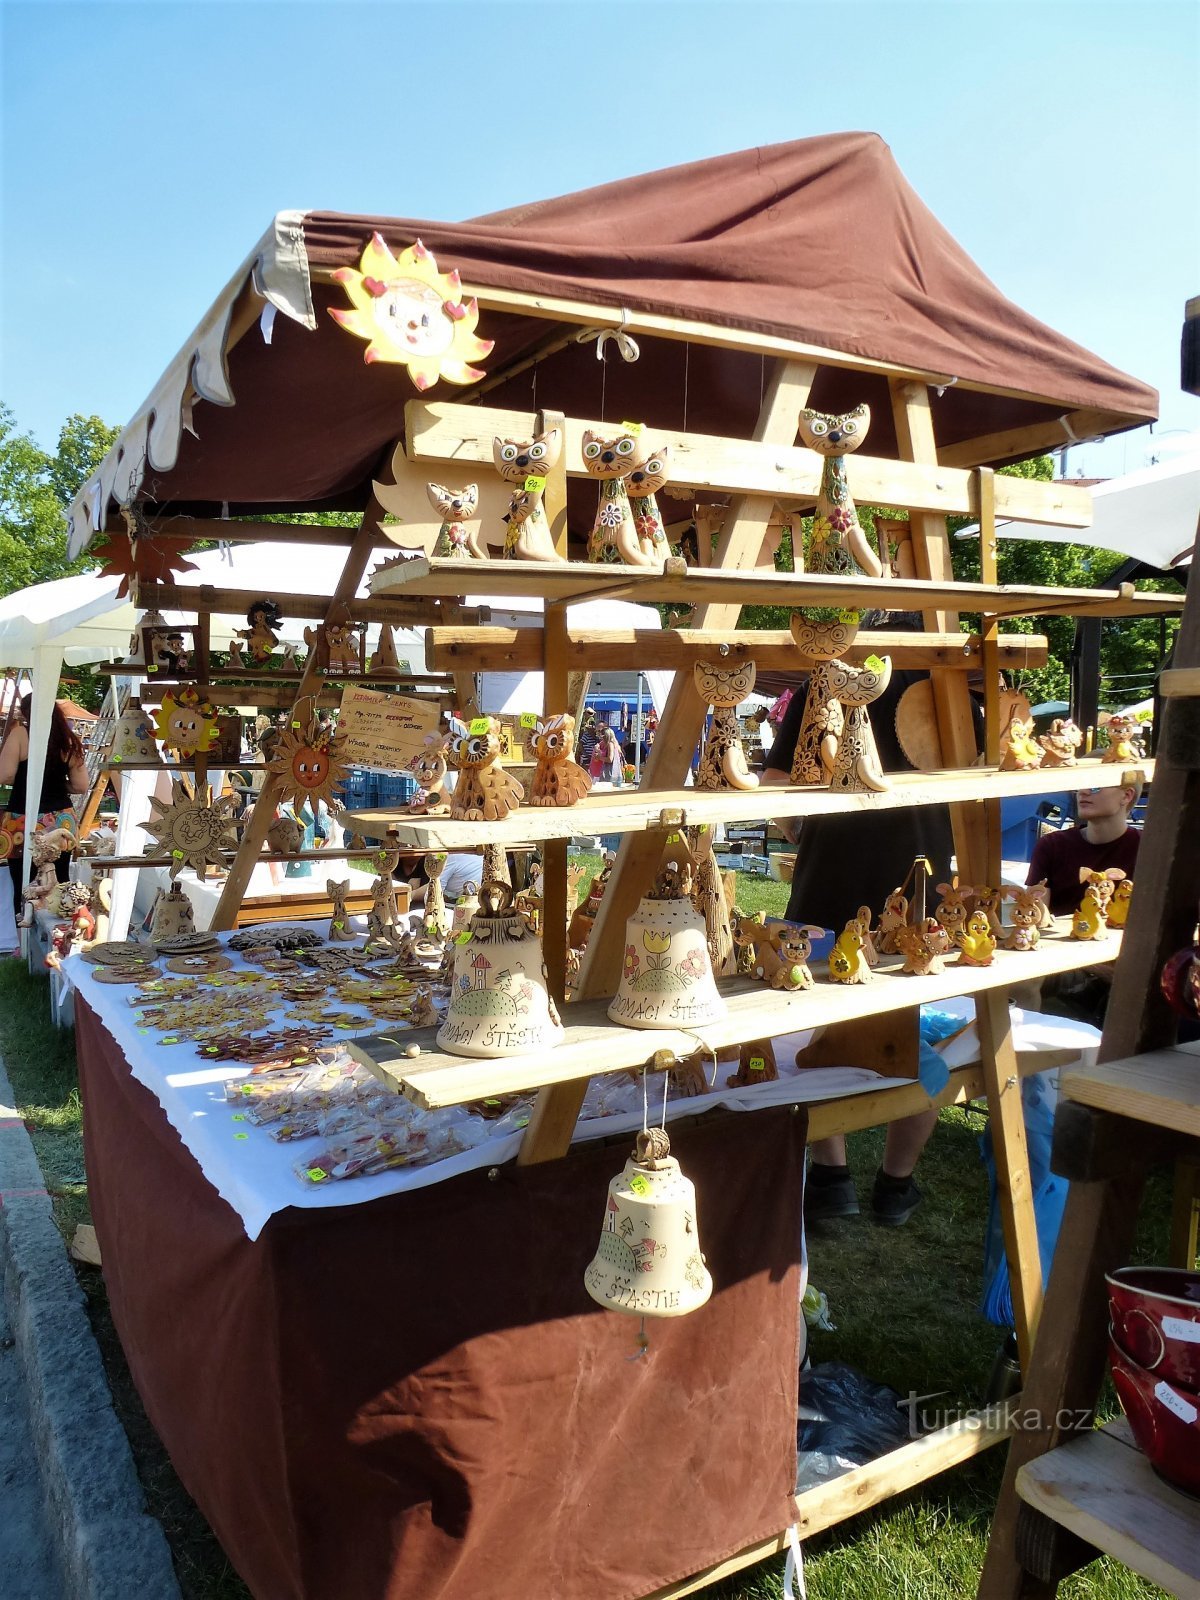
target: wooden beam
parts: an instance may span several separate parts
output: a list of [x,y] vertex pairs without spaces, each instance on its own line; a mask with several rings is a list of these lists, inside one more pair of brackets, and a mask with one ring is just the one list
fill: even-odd
[[[795,434],[775,440],[742,440],[656,428],[655,434],[670,444],[672,485],[722,494],[770,495],[772,503],[814,499],[819,490],[823,465],[815,452],[794,445]],[[406,405],[406,450],[410,460],[492,465],[492,437],[530,437],[538,423],[532,412],[415,400]],[[935,459],[910,458],[894,460],[855,453],[846,458],[849,487],[857,502],[947,514],[979,515],[974,474],[963,468],[944,467]],[[1084,528],[1092,521],[1091,493],[1080,486],[1005,477],[997,485],[997,513],[1010,519]],[[587,475],[582,456],[583,431],[605,428],[604,422],[566,418],[563,458],[566,475],[583,479]]]
[[[261,596],[261,591],[201,584],[163,583],[144,587],[143,596],[163,610],[172,609],[211,614],[241,615]],[[433,596],[408,600],[401,598],[351,597],[346,603],[353,621],[387,622],[394,626],[424,626],[443,620],[440,603]],[[277,601],[285,618],[324,619],[328,605],[327,596],[272,590],[271,597]],[[468,627],[486,619],[488,608],[469,608],[462,619]]]
[[[807,672],[814,665],[785,630],[586,629],[567,627],[565,649],[571,671],[628,669],[651,658],[659,670],[691,670],[694,663],[719,654],[731,665],[753,660],[761,671]],[[467,661],[483,671],[541,671],[542,637],[540,628],[484,626],[451,627],[434,624],[425,634],[426,665],[435,674],[456,670]],[[890,655],[896,668],[928,670],[934,667],[978,672],[983,662],[980,635],[872,632],[851,646],[844,658],[858,664],[870,653]],[[1049,643],[1044,635],[1012,634],[997,637],[999,664],[1026,671],[1047,664]]]
[[1057,417],[944,446],[939,449],[939,462],[949,467],[968,467],[984,464],[992,464],[1052,451],[1085,440],[1145,425],[1146,418],[1096,409],[1076,409]]
[[[251,520],[179,516],[173,517],[162,516],[150,519],[155,541],[179,541],[189,545],[201,541],[270,543],[306,542],[313,545],[350,546],[356,533],[356,527],[302,523],[273,523]],[[125,532],[123,520],[106,528],[106,532]]]

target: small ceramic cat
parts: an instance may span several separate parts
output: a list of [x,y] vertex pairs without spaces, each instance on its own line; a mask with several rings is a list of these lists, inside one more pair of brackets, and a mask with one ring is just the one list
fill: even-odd
[[588,560],[595,563],[623,563],[636,566],[651,565],[654,558],[643,553],[628,496],[626,479],[644,461],[643,450],[637,435],[626,431],[604,440],[590,430],[584,430],[582,452],[586,473],[599,482],[600,496],[595,520],[588,544]]
[[664,525],[657,501],[657,492],[664,488],[669,479],[669,446],[664,445],[631,471],[626,481],[627,494],[637,536],[642,553],[654,561],[664,560],[670,553]]
[[867,707],[887,689],[892,671],[890,658],[884,658],[878,668],[851,666],[839,661],[828,663],[829,692],[840,702],[844,717],[844,726],[838,742],[836,759],[829,780],[831,789],[854,792],[866,790],[883,791],[890,787],[882,771]]
[[870,411],[865,404],[843,415],[829,415],[806,409],[799,415],[799,435],[801,443],[823,457],[823,470],[808,551],[806,570],[815,575],[882,577],[882,561],[871,548],[858,521],[853,500],[849,493],[844,456],[858,448],[869,429]]
[[749,771],[741,741],[734,708],[751,694],[756,676],[755,664],[751,662],[736,666],[710,662],[697,662],[693,668],[697,691],[713,708],[712,718],[695,777],[695,788],[703,790],[749,790],[759,787],[758,775]]
[[356,940],[357,935],[351,927],[345,900],[349,891],[349,880],[339,881],[327,878],[326,891],[332,903],[332,911],[327,938],[331,942]]
[[487,553],[480,545],[477,533],[465,525],[474,516],[478,502],[478,485],[473,483],[459,490],[450,490],[432,481],[425,485],[430,503],[443,519],[433,551],[433,557],[460,559],[483,559]]
[[447,859],[446,853],[429,852],[425,855],[423,863],[427,878],[427,883],[422,922],[424,935],[430,940],[441,941],[448,937],[450,929],[450,920],[447,910],[441,878]]
[[561,429],[553,428],[527,442],[493,437],[493,462],[503,481],[520,486],[514,493],[506,519],[505,558],[545,562],[558,562],[562,560],[554,548],[553,539],[542,501],[543,489],[527,487],[527,479],[542,479],[557,464],[561,451]]

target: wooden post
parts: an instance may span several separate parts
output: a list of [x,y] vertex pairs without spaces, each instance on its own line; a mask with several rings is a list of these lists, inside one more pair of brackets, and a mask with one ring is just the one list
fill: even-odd
[[[622,955],[624,926],[661,858],[663,835],[659,829],[625,836],[587,946],[577,994],[580,999],[615,992]],[[643,778],[644,787],[678,788],[686,777],[707,710],[697,694],[691,674],[678,673],[663,713]],[[566,1153],[587,1087],[587,1078],[541,1090],[519,1158],[525,1164],[557,1158]],[[754,437],[757,442],[791,445],[796,437],[798,413],[806,403],[817,368],[809,362],[781,361],[768,382]],[[720,567],[751,567],[757,560],[775,504],[773,495],[741,495],[734,500],[717,561]],[[699,608],[692,624],[698,628],[735,627],[741,607],[710,604]]]
[[[985,616],[981,618],[981,649],[983,664],[985,695],[985,759],[989,766],[998,765],[1000,757],[1000,691],[999,622],[995,617]],[[995,524],[995,483],[992,469],[980,466],[977,470],[978,477],[981,579],[985,584],[998,584],[998,543]],[[1000,801],[986,799],[983,803],[986,833],[983,866],[987,880],[970,879],[963,873],[961,881],[975,883],[985,881],[988,886],[1000,886],[1002,872]]]

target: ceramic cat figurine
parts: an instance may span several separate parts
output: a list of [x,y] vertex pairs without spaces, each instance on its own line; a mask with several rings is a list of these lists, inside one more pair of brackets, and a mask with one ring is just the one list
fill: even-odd
[[810,673],[803,716],[794,753],[791,778],[793,784],[816,785],[827,783],[833,770],[838,746],[845,720],[841,705],[832,691],[830,673],[837,660],[854,641],[858,626],[852,622],[813,620],[794,612],[789,623],[792,638],[800,650],[819,664]]
[[836,759],[829,781],[831,789],[854,792],[869,790],[880,792],[890,788],[881,766],[867,709],[889,686],[892,668],[890,658],[884,658],[878,667],[851,666],[839,661],[830,663],[828,669],[829,689],[843,709],[844,726],[838,742]]
[[698,694],[712,706],[713,714],[695,777],[695,788],[703,790],[750,790],[759,787],[759,776],[748,769],[734,710],[752,691],[756,676],[755,664],[750,662],[737,666],[716,662],[698,663],[694,667],[694,678]]
[[450,755],[458,774],[451,802],[450,817],[465,820],[501,820],[524,799],[524,789],[521,783],[504,771],[500,761],[501,745],[497,720],[489,717],[477,719],[482,731],[462,734],[451,740]]
[[493,462],[502,479],[516,486],[507,516],[504,549],[504,558],[544,562],[558,562],[562,560],[554,548],[553,539],[542,501],[543,488],[527,487],[527,480],[544,479],[557,463],[561,452],[561,429],[553,428],[527,442],[493,438]]
[[631,471],[626,482],[626,490],[638,540],[642,553],[654,561],[664,560],[670,553],[665,529],[657,501],[657,492],[664,488],[669,478],[669,446],[664,445]]
[[806,570],[814,575],[882,577],[883,569],[880,559],[871,548],[858,521],[853,500],[849,492],[844,457],[859,447],[869,429],[870,411],[865,404],[843,415],[829,415],[806,409],[799,415],[799,435],[801,443],[823,457],[823,471],[809,544]]
[[604,440],[590,430],[584,430],[582,451],[586,472],[599,483],[600,497],[593,529],[588,542],[588,560],[595,563],[622,563],[637,566],[652,565],[653,558],[643,553],[628,496],[626,479],[644,460],[638,435],[626,431]]
[[446,853],[430,852],[425,855],[423,863],[427,877],[427,883],[423,914],[423,931],[428,939],[439,941],[447,939],[450,929],[450,919],[447,910],[441,878],[447,859]]
[[536,723],[532,745],[537,762],[531,788],[531,804],[535,806],[570,806],[590,792],[591,778],[573,759],[575,719],[568,714],[561,714]]
[[433,815],[447,815],[451,806],[445,790],[448,767],[446,752],[447,735],[440,733],[429,733],[424,736],[424,747],[410,762],[409,769],[415,776],[418,786],[417,794],[409,801],[408,810],[414,814]]
[[346,898],[350,888],[349,880],[339,881],[327,878],[326,891],[332,903],[332,912],[327,937],[330,942],[353,941],[358,937],[351,927],[346,904]]
[[478,502],[478,485],[473,483],[459,490],[448,489],[434,482],[428,482],[426,488],[428,497],[433,508],[443,519],[432,554],[436,558],[469,559],[483,559],[487,554],[479,543],[478,534],[465,525],[474,516]]

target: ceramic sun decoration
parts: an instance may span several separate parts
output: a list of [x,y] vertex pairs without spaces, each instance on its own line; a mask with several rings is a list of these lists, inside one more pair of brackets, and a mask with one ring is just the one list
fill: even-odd
[[656,494],[666,486],[669,476],[669,446],[664,445],[633,468],[626,481],[626,490],[638,540],[643,555],[656,562],[663,560],[671,553]]
[[478,503],[478,486],[474,482],[458,490],[449,489],[430,481],[425,488],[432,507],[443,518],[432,553],[434,557],[457,559],[481,559],[487,556],[479,541],[478,534],[466,525],[474,517]]
[[237,850],[237,840],[232,812],[234,803],[232,797],[225,795],[213,801],[210,789],[205,789],[197,799],[179,798],[168,804],[155,796],[151,796],[152,818],[141,826],[171,858],[170,876],[173,881],[186,866],[190,866],[202,877],[207,865],[224,866],[224,852]]
[[1109,928],[1122,930],[1126,927],[1133,887],[1133,880],[1127,878],[1116,884],[1111,900],[1106,909],[1106,921]]
[[280,780],[279,803],[301,807],[306,801],[310,803],[315,817],[320,802],[333,803],[335,790],[348,778],[348,768],[340,759],[345,743],[344,737],[319,730],[314,720],[304,730],[291,727],[283,730],[267,764],[267,774]]
[[855,505],[848,488],[845,457],[861,445],[870,426],[870,410],[865,404],[839,417],[806,409],[799,414],[799,441],[823,458],[823,468],[805,569],[815,575],[882,577],[883,565],[867,540],[857,518]]
[[588,542],[588,560],[597,563],[622,563],[635,566],[652,566],[655,558],[643,553],[629,500],[626,481],[630,474],[644,459],[638,435],[627,430],[604,440],[590,430],[584,430],[582,450],[585,471],[599,484],[599,501],[592,532]]
[[461,385],[483,378],[483,371],[468,364],[489,355],[494,342],[476,337],[479,313],[476,299],[464,301],[458,272],[440,273],[434,257],[419,240],[395,257],[378,231],[363,251],[358,268],[340,267],[331,277],[344,288],[353,309],[329,308],[331,317],[344,329],[367,342],[364,359],[368,364],[378,362],[404,364],[417,390],[424,392],[441,379]]
[[832,981],[844,984],[859,984],[871,980],[872,974],[864,955],[864,941],[861,928],[857,919],[851,919],[835,942],[828,959],[828,975]]
[[556,550],[543,502],[546,475],[557,465],[561,453],[562,435],[560,428],[552,428],[528,441],[494,438],[492,454],[494,467],[504,481],[515,486],[505,523],[504,556],[510,559],[560,563],[562,559]]
[[498,1058],[551,1048],[562,1040],[563,1029],[549,992],[541,942],[515,907],[510,886],[490,882],[480,889],[480,907],[455,948],[455,962],[449,1010],[436,1038],[439,1045],[452,1053],[481,1058]]
[[818,663],[810,673],[801,725],[798,733],[790,779],[794,784],[815,785],[827,783],[834,767],[845,719],[841,705],[832,692],[831,675],[833,667],[853,642],[857,632],[857,621],[849,618],[821,620],[794,612],[789,623],[793,641],[804,654]]
[[1007,727],[1007,746],[1004,750],[999,765],[1000,771],[1018,771],[1035,770],[1041,765],[1045,751],[1033,737],[1033,723],[1014,717]]
[[869,663],[862,666],[852,666],[840,661],[829,663],[827,681],[830,692],[841,706],[844,720],[829,784],[832,790],[850,792],[883,791],[890,787],[883,773],[867,709],[889,686],[892,668],[890,658],[869,658]]
[[155,715],[155,732],[165,751],[172,751],[182,758],[210,751],[218,739],[215,708],[202,700],[194,690],[188,689],[176,693],[170,689],[164,693],[160,709]]
[[652,888],[626,923],[622,975],[617,993],[607,1010],[610,1018],[626,1026],[651,1029],[692,1026],[724,1017],[726,1007],[715,986],[709,957],[704,919],[697,913],[690,900],[692,873],[686,849],[681,848],[678,859],[665,862]]
[[970,913],[962,927],[954,931],[951,936],[959,952],[956,965],[987,966],[992,964],[997,946],[997,937],[992,928],[987,912],[979,909]]
[[712,791],[731,789],[745,791],[759,787],[759,776],[748,769],[734,710],[752,692],[756,676],[755,663],[749,662],[734,666],[718,662],[697,662],[694,666],[694,680],[698,694],[712,706],[712,716],[694,781],[696,789]]
[[283,619],[280,607],[272,598],[264,597],[253,602],[247,609],[247,629],[238,631],[236,638],[245,643],[252,662],[256,665],[264,665],[278,647],[279,640],[275,630],[281,626]]
[[332,904],[332,911],[327,936],[330,942],[353,942],[357,936],[351,925],[346,903],[349,888],[349,880],[326,879],[326,892]]
[[449,814],[450,804],[445,785],[448,772],[447,751],[448,736],[441,733],[424,735],[424,748],[410,762],[409,770],[414,774],[418,787],[417,793],[409,803],[408,809],[415,814],[432,815]]
[[1101,757],[1102,764],[1127,764],[1144,759],[1144,750],[1138,737],[1139,725],[1133,717],[1122,715],[1113,715],[1105,726],[1108,744]]
[[1070,719],[1054,718],[1048,733],[1038,737],[1038,743],[1043,751],[1042,765],[1049,768],[1073,766],[1077,764],[1077,753],[1083,742],[1083,731]]
[[536,764],[531,787],[530,803],[535,806],[569,806],[583,798],[591,789],[591,777],[573,758],[575,718],[565,713],[536,722],[531,742]]
[[492,717],[480,717],[471,723],[468,732],[452,738],[449,753],[458,775],[451,801],[450,817],[465,820],[500,820],[517,808],[524,796],[523,785],[505,771],[500,760],[500,726]]

